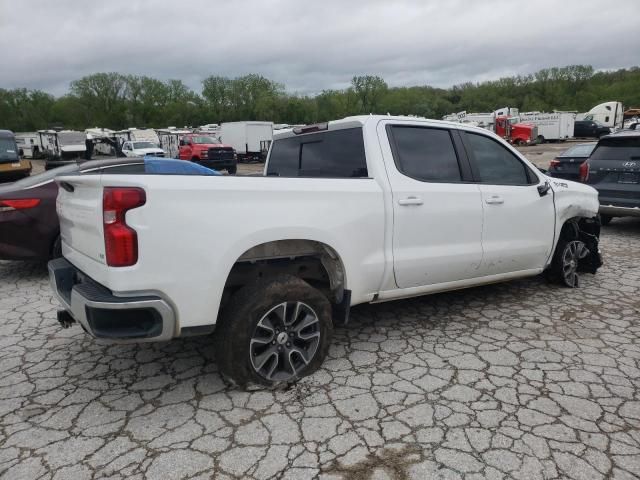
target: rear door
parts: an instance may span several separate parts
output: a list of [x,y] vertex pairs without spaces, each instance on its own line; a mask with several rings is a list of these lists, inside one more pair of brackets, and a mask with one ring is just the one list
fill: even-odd
[[482,210],[479,186],[471,182],[471,172],[457,130],[446,128],[381,122],[378,129],[387,171],[392,188],[393,210],[393,253],[396,284],[401,288],[419,287],[476,277],[482,258],[481,232],[482,228]]
[[470,131],[462,133],[473,171],[481,192],[483,213],[482,243],[484,254],[480,273],[486,276],[543,268],[550,254],[554,239],[555,221],[555,211],[552,192],[541,195],[537,187],[542,183],[536,173],[530,168],[508,148],[496,139],[487,135]]
[[589,159],[589,172],[588,183],[598,190],[600,205],[605,206],[610,205],[631,208],[640,207],[640,134],[627,134],[612,136],[601,139]]

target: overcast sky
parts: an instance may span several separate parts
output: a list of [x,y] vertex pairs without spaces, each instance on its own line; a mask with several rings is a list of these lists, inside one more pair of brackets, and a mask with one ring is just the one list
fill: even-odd
[[428,85],[446,87],[467,81],[480,81],[508,75],[531,73],[543,67],[588,63],[601,70],[640,65],[637,28],[640,11],[640,0],[530,0],[366,0],[107,0],[99,3],[87,0],[0,0],[0,88],[40,88],[55,94],[66,93],[70,81],[91,73],[109,71],[147,75],[161,79],[180,78],[199,93],[202,79],[212,74],[234,77],[255,72],[284,84],[290,93],[315,93],[327,88],[345,88],[354,74],[380,74],[391,86]]

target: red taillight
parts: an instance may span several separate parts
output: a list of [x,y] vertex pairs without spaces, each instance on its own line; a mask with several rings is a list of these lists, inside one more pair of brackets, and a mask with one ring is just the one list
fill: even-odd
[[560,161],[556,159],[552,159],[549,165],[550,168],[555,168],[559,166],[560,166]]
[[135,187],[105,187],[103,193],[103,217],[106,261],[109,266],[116,267],[131,266],[137,262],[138,256],[137,232],[127,225],[125,217],[127,211],[144,205],[146,201],[145,190]]
[[584,161],[579,167],[579,178],[581,182],[585,182],[588,180],[589,176],[590,169],[588,161]]
[[33,208],[40,204],[41,200],[39,199],[9,199],[7,200],[0,200],[0,212],[5,211],[21,210]]

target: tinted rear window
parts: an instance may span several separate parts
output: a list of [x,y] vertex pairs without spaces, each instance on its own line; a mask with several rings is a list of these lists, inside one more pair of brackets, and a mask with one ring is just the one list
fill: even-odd
[[269,160],[267,175],[286,177],[310,177],[351,178],[368,177],[362,130],[360,127],[284,138],[274,141]]
[[615,137],[600,140],[596,148],[589,159],[596,160],[640,160],[640,136],[636,136],[627,138]]
[[588,157],[594,149],[596,144],[595,143],[590,145],[577,145],[570,148],[561,154],[561,156],[568,157],[575,156],[584,157]]
[[398,170],[410,177],[420,181],[445,182],[461,182],[461,175],[457,157],[453,142],[449,131],[444,129],[404,126],[393,126],[391,130],[395,146],[395,159]]

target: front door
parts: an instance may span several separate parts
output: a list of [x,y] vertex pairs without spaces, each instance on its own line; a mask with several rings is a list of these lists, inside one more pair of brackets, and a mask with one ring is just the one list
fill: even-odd
[[555,225],[555,210],[552,190],[541,193],[538,188],[544,181],[506,146],[487,135],[478,133],[464,132],[464,136],[466,148],[475,171],[482,197],[483,217],[484,218],[482,240],[484,254],[481,269],[483,276],[543,268],[551,252],[553,244]]
[[471,172],[457,131],[444,128],[388,124],[379,128],[379,136],[389,138],[392,158],[385,158],[385,164],[393,192],[393,245],[394,271],[397,287],[404,288],[425,286],[476,277],[482,258],[481,232],[482,228],[482,207],[479,186],[471,182]]

